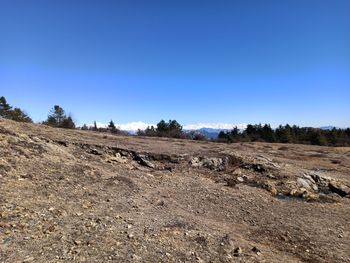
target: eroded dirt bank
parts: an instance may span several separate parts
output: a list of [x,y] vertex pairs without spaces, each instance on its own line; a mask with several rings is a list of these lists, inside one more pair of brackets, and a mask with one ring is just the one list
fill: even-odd
[[350,201],[349,197],[350,175],[350,148],[336,148],[312,146],[257,143],[235,144],[231,145],[180,140],[116,136],[90,132],[55,129],[40,125],[22,124],[0,119],[0,262],[244,262],[350,262]]

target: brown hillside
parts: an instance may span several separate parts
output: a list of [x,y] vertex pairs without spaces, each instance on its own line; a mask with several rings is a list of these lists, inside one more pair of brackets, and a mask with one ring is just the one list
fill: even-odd
[[337,148],[301,145],[257,143],[223,144],[183,140],[112,135],[87,131],[56,129],[41,125],[26,124],[0,119],[0,262],[229,262],[350,262],[350,187],[350,148]]

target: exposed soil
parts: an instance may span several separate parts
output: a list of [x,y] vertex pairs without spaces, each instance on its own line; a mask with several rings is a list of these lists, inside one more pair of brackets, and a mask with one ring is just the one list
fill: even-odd
[[257,143],[224,144],[171,139],[122,136],[84,131],[56,129],[41,125],[26,124],[0,119],[0,262],[228,262],[350,262],[350,201],[349,197],[350,175],[350,148],[338,148],[300,145]]

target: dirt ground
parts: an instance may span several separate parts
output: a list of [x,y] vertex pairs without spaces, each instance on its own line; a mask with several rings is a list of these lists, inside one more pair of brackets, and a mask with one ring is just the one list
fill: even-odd
[[56,129],[41,125],[26,124],[0,119],[0,262],[206,262],[350,262],[350,187],[350,148],[338,148],[284,144],[252,143],[226,144],[159,138],[147,138],[131,136],[122,136],[84,131]]

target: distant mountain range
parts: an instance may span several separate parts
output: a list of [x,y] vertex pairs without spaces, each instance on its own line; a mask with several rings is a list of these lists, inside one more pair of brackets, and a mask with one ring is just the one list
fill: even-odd
[[226,132],[232,130],[230,129],[224,129],[206,128],[199,128],[201,129],[193,130],[185,130],[185,132],[187,132],[194,131],[203,135],[209,139],[216,139],[221,131],[225,131]]
[[334,128],[338,128],[334,126],[324,126],[319,128],[322,130],[332,130]]

